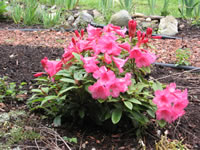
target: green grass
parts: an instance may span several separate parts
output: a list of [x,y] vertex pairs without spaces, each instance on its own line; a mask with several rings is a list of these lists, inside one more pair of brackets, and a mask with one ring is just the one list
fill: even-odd
[[[135,0],[135,4],[136,12],[143,13],[146,15],[150,15],[150,10],[148,5],[148,1],[146,0]],[[180,14],[178,10],[178,0],[170,0],[168,9],[170,13],[170,15],[174,16],[175,17],[180,17]],[[155,15],[161,15],[161,11],[163,7],[164,1],[165,0],[157,0],[156,3],[156,7],[154,11],[155,11]]]
[[[133,1],[135,4],[135,12],[142,13],[146,15],[150,15],[150,10],[148,4],[148,0],[133,0]],[[80,0],[79,3],[80,10],[81,9],[96,9],[101,10],[100,6],[99,5],[99,1],[101,0]],[[178,10],[178,0],[170,0],[168,9],[170,13],[170,15],[177,17],[180,17],[180,14]],[[164,1],[165,0],[157,0],[156,2],[155,15],[161,15],[161,11],[163,7]],[[114,11],[116,12],[120,10],[119,4],[115,3]]]

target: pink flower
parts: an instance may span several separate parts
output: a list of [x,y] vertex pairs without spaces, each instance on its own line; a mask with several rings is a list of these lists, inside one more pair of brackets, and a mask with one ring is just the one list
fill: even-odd
[[123,67],[128,59],[128,56],[125,60],[120,58],[114,57],[112,57],[113,60],[115,64],[119,70],[120,74],[121,73],[124,71],[122,67]]
[[106,53],[104,55],[104,61],[108,64],[110,64],[112,61],[111,57]]
[[41,63],[46,72],[48,73],[50,77],[54,76],[57,72],[61,70],[62,66],[62,65],[61,61],[52,61],[48,60],[48,59],[46,56],[45,58],[41,60]]
[[171,104],[173,100],[173,96],[166,90],[162,90],[161,92],[161,90],[157,90],[155,93],[155,97],[154,97],[153,101],[156,105],[160,107],[164,105],[171,105]]
[[74,58],[73,54],[72,53],[73,51],[65,48],[64,50],[65,50],[64,54],[62,56],[62,60],[64,64],[65,64],[71,60],[73,58]]
[[101,82],[97,81],[96,83],[88,87],[88,89],[91,93],[93,98],[96,99],[107,99],[107,98],[110,94],[108,87],[104,86]]
[[119,44],[113,40],[111,40],[113,39],[107,36],[103,36],[103,38],[102,36],[100,40],[99,38],[98,47],[101,51],[102,53],[106,53],[110,55],[118,56],[121,52],[121,48],[117,45]]
[[85,57],[84,59],[82,55],[81,58],[81,59],[84,63],[84,68],[88,73],[92,73],[98,70],[100,68],[96,65],[100,62],[96,60],[97,56],[91,57]]
[[131,85],[131,74],[130,73],[126,73],[126,74],[124,78],[120,78],[119,80],[120,84],[119,90],[120,88],[120,92],[126,92],[128,90],[128,86]]
[[125,34],[127,30],[126,27],[123,29],[120,28],[122,27],[111,25],[113,24],[108,24],[108,25],[104,27],[103,31],[106,33],[109,33],[114,32],[121,36],[121,37],[125,37]]
[[118,97],[121,91],[121,84],[119,80],[120,79],[116,79],[109,85],[110,95],[113,97]]
[[163,106],[165,107],[158,108],[158,110],[156,112],[157,120],[162,120],[162,119],[168,122],[169,123],[170,123],[174,120],[173,117],[172,113],[173,115],[173,113],[171,109],[170,108],[170,107]]
[[128,42],[124,42],[126,43],[119,44],[119,48],[120,47],[124,49],[129,52],[131,49],[131,47],[129,43]]
[[93,73],[93,77],[96,79],[100,79],[98,81],[105,85],[111,84],[109,83],[112,82],[116,79],[114,72],[110,70],[106,70],[108,69],[104,66],[103,66],[98,69],[100,70],[98,70]]
[[88,40],[90,41],[95,40],[100,38],[102,34],[102,30],[103,29],[99,28],[92,27],[89,23],[87,29],[88,36]]
[[166,89],[159,91],[161,90],[157,90],[155,93],[155,96],[153,100],[153,101],[157,106],[157,112],[156,110],[157,119],[160,120],[162,119],[170,123],[174,121],[179,117],[180,117],[185,114],[184,108],[188,105],[187,93],[187,89],[182,92],[178,89],[176,89],[176,84],[174,83],[172,83],[166,87]]
[[42,74],[46,74],[44,72],[41,72],[34,74],[34,77],[38,77],[44,75]]
[[142,56],[142,53],[140,48],[138,47],[134,47],[129,53],[129,58],[132,59],[132,58],[136,59]]
[[137,57],[135,60],[136,65],[138,68],[150,66],[151,64],[155,62],[156,58],[156,56],[155,55],[148,52],[146,53],[142,53],[141,57]]

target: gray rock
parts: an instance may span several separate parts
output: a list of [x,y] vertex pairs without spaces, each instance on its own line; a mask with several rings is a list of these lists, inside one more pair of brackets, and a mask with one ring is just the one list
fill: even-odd
[[72,16],[69,16],[67,20],[69,24],[72,24],[73,23],[75,19],[74,16],[70,15]]
[[81,12],[78,17],[73,24],[73,27],[77,29],[81,29],[87,27],[88,24],[92,22],[93,22],[93,17],[91,15],[84,11],[85,12]]
[[111,16],[111,18],[110,23],[117,26],[128,26],[128,22],[131,18],[130,14],[127,12],[129,11],[123,10],[120,11]]
[[133,14],[133,17],[136,18],[146,18],[146,16],[144,14],[140,13],[137,13]]
[[103,16],[102,15],[98,10],[94,9],[93,12],[94,18],[98,18]]
[[166,16],[166,17],[160,20],[159,29],[159,33],[162,34],[166,35],[173,36],[178,33],[178,21],[172,16]]

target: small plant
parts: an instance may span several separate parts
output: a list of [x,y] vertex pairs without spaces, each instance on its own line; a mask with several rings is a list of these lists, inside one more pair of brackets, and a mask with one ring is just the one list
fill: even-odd
[[127,10],[129,13],[132,13],[134,8],[134,5],[133,0],[119,0],[120,8],[123,9]]
[[108,23],[112,15],[112,10],[114,6],[114,0],[101,0],[99,4],[101,9],[101,11],[105,19],[106,23]]
[[162,134],[160,141],[158,142],[156,142],[156,150],[190,150],[181,142],[183,141],[174,140],[170,140],[167,136],[167,134],[163,135]]
[[20,101],[24,100],[24,93],[26,96],[27,92],[28,91],[23,90],[23,86],[27,84],[24,82],[22,82],[18,87],[15,82],[10,82],[10,83],[6,81],[9,78],[5,76],[2,78],[0,78],[0,102],[2,102],[6,100],[16,100]]
[[58,24],[60,23],[60,17],[61,19],[60,13],[61,15],[60,11],[56,11],[55,13],[51,13],[44,11],[43,14],[43,21],[42,19],[44,27],[46,28],[53,27]]
[[21,22],[23,13],[23,10],[19,4],[15,4],[14,8],[13,9],[11,14],[13,21],[17,24],[19,24]]
[[36,10],[38,6],[38,2],[35,0],[25,0],[25,6],[23,14],[23,23],[26,25],[31,25],[39,22],[38,21],[39,18],[36,12]]
[[71,138],[64,136],[63,139],[68,142],[72,143],[76,143],[77,145],[78,140],[77,142],[77,138],[73,137]]
[[188,65],[186,66],[190,65],[189,59],[190,57],[190,53],[189,49],[180,49],[176,50],[176,63],[177,67],[179,65]]
[[163,8],[161,12],[162,17],[163,16],[165,16],[169,15],[168,7],[169,5],[169,0],[164,0],[164,3]]
[[[200,2],[200,1],[192,0],[179,0],[179,11],[184,18],[194,18],[195,16],[195,10],[198,5]],[[198,15],[200,15],[199,13]]]
[[[175,83],[170,84],[164,89],[161,83],[145,79],[146,74],[150,73],[150,66],[156,60],[156,56],[147,50],[148,46],[148,38],[152,38],[152,29],[148,28],[145,33],[136,30],[136,23],[133,19],[128,22],[129,28],[129,35],[124,34],[128,30],[109,24],[102,29],[93,27],[89,25],[87,29],[88,37],[84,36],[84,31],[79,32],[75,31],[76,38],[72,38],[71,42],[65,50],[60,60],[50,60],[46,57],[40,61],[44,68],[45,72],[38,73],[33,76],[37,77],[39,88],[32,90],[33,96],[29,99],[28,103],[32,110],[38,109],[42,109],[50,115],[54,117],[54,124],[59,126],[63,117],[70,117],[76,119],[81,119],[88,118],[100,125],[109,120],[114,124],[120,123],[121,118],[125,118],[131,122],[133,126],[137,128],[144,127],[148,124],[150,118],[154,118],[156,111],[157,120],[165,121],[171,123],[184,114],[184,109],[187,105],[187,90],[181,91],[177,89]],[[41,76],[46,73],[49,76]],[[155,91],[155,97],[153,96]]]
[[148,4],[150,9],[151,14],[154,14],[154,12],[156,4],[156,0],[148,0]]
[[7,6],[4,1],[5,0],[1,1],[0,2],[0,18],[3,18],[3,14],[7,11],[6,8]]
[[56,5],[62,8],[69,10],[73,9],[78,5],[79,1],[80,0],[56,0],[55,3]]

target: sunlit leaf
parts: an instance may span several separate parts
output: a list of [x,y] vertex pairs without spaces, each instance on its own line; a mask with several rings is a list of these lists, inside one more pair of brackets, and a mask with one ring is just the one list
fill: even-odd
[[112,113],[112,119],[111,117],[113,124],[117,124],[120,120],[122,115],[122,110],[117,108],[118,109],[114,109]]

